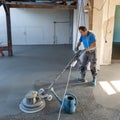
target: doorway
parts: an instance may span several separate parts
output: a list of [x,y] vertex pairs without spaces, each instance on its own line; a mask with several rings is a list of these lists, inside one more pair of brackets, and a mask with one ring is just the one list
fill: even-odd
[[115,17],[115,21],[114,30],[113,43],[113,48],[112,59],[120,59],[120,5],[118,5],[116,6]]
[[69,21],[60,22],[56,22],[55,20],[54,25],[54,39],[53,44],[70,44],[69,37],[70,36],[69,33],[70,25]]

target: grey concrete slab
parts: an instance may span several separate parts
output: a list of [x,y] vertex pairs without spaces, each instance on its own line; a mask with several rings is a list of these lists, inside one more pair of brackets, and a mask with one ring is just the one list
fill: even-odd
[[[99,79],[98,83],[93,92],[94,92],[95,100],[96,98],[97,103],[101,104],[106,107],[111,108],[112,108],[120,110],[120,99],[119,101],[120,97],[120,63],[115,63],[113,64],[108,66],[102,67],[101,68],[101,72],[99,74],[98,79]],[[100,82],[102,82],[106,84],[110,85],[110,89],[109,87],[107,88],[102,88],[102,85],[101,87]],[[108,92],[105,90],[109,89],[109,91]]]
[[[47,102],[47,105],[44,110],[34,114],[26,114],[20,111],[18,106],[24,96],[29,90],[33,89],[37,90],[42,87],[47,87],[56,77],[61,71],[73,55],[71,48],[71,46],[67,45],[50,46],[45,45],[41,46],[14,46],[14,57],[8,58],[10,57],[0,58],[0,93],[1,97],[0,98],[0,120],[53,120],[57,120],[59,110],[60,106],[58,102],[57,102],[55,98],[51,102]],[[79,101],[77,109],[75,114],[70,115],[63,113],[61,115],[61,120],[75,120],[73,119],[80,120],[117,120],[120,111],[119,106],[120,108],[119,99],[119,92],[116,93],[116,97],[108,96],[104,90],[100,87],[99,81],[108,81],[112,79],[119,79],[120,64],[113,63],[115,64],[108,66],[103,67],[99,73],[97,86],[94,88],[89,86],[89,84],[74,84],[73,80],[79,76],[79,72],[77,68],[72,71],[70,84],[69,85],[68,92],[72,92],[77,96]],[[60,80],[54,86],[56,91],[58,95],[62,98],[67,80],[68,71],[67,70]],[[89,71],[86,78],[89,82],[91,79],[91,75]],[[115,105],[111,105],[115,103]]]

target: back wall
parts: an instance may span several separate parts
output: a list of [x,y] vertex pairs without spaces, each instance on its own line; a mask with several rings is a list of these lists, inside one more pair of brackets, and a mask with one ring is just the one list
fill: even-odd
[[[71,12],[68,10],[62,10],[44,9],[11,9],[11,20],[13,45],[21,45],[46,44],[67,44],[72,43],[72,36],[71,28],[72,30],[71,17]],[[0,41],[2,41],[2,44],[6,44],[7,37],[6,36],[6,21],[4,9],[1,6],[0,11]]]

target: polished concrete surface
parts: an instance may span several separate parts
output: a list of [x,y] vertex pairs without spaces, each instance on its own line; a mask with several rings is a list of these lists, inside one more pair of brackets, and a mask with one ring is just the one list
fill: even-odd
[[[43,46],[14,46],[14,56],[10,58],[8,57],[4,58],[0,57],[0,96],[1,94],[0,101],[0,120],[57,120],[60,106],[58,102],[57,102],[55,98],[51,102],[47,102],[45,109],[37,113],[31,114],[25,114],[19,110],[19,104],[25,95],[28,91],[33,89],[38,90],[39,88],[46,87],[52,82],[61,71],[69,60],[73,57],[73,53],[71,49],[71,46],[67,45],[49,46],[45,45]],[[117,120],[120,112],[120,86],[119,88],[120,82],[120,63],[115,62],[111,65],[107,66],[102,66],[101,69],[98,73],[97,83],[96,87],[89,86],[89,82],[88,83],[82,84],[76,82],[75,79],[79,77],[79,71],[78,67],[74,68],[71,75],[69,87],[67,92],[74,93],[78,98],[79,102],[77,108],[76,113],[72,115],[66,114],[62,112],[61,116],[61,120]],[[54,86],[57,93],[61,98],[64,92],[68,74],[69,70],[67,70],[60,80]],[[86,79],[89,81],[91,80],[91,75],[89,70],[86,77]]]

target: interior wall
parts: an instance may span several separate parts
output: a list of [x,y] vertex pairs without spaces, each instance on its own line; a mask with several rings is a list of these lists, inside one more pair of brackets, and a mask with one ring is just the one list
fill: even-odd
[[[70,13],[72,13],[68,10],[64,10],[48,9],[11,9],[11,19],[12,33],[13,45],[21,45],[40,44],[69,44],[71,40],[70,29],[71,25],[70,20]],[[2,7],[0,9],[0,41],[2,41],[2,43],[6,44],[6,20],[4,11]],[[55,22],[55,26],[54,28],[54,24]]]
[[97,56],[100,65],[107,65],[111,64],[112,52],[113,37],[114,29],[114,25],[115,11],[116,5],[119,5],[120,4],[120,0],[104,0],[98,1],[100,0],[94,0],[94,4],[93,17],[93,30],[96,35],[97,39],[97,54],[98,58]]

